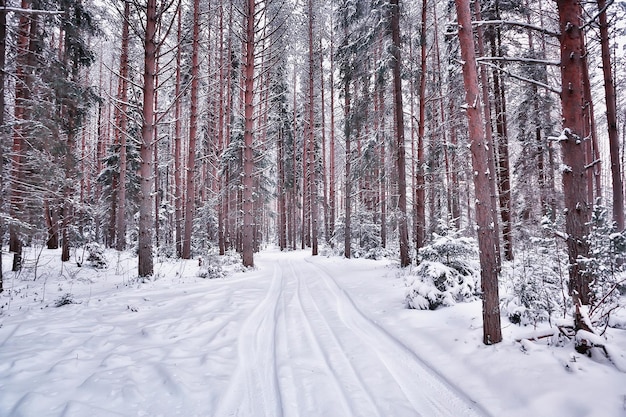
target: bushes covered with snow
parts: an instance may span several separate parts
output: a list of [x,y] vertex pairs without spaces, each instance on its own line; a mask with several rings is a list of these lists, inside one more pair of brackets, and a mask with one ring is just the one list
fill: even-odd
[[568,274],[568,260],[565,243],[557,232],[562,227],[546,216],[541,221],[542,236],[533,236],[529,234],[525,239],[528,244],[521,244],[517,247],[515,259],[504,264],[501,276],[501,313],[507,317],[513,324],[528,325],[535,325],[540,322],[551,321],[554,316],[563,318],[571,303],[567,288]]
[[97,243],[93,242],[87,244],[85,248],[88,255],[86,260],[90,263],[90,265],[96,269],[104,269],[108,266],[108,262],[106,257],[104,253],[104,248]]
[[432,243],[419,249],[420,263],[406,278],[406,303],[409,308],[418,309],[435,309],[441,306],[450,306],[459,302],[471,300],[476,298],[480,272],[478,260],[478,249],[475,239],[460,236],[458,232],[449,232],[443,236],[435,234]]
[[[546,217],[542,220],[543,237],[529,236],[525,239],[531,244],[518,246],[515,260],[504,265],[501,278],[502,286],[501,310],[512,323],[526,325],[565,317],[572,312],[572,303],[568,288],[568,258],[566,244],[556,222]],[[621,284],[625,278],[623,259],[626,249],[626,234],[615,232],[614,227],[609,221],[606,208],[596,205],[593,212],[587,241],[589,245],[589,257],[578,259],[579,264],[592,279],[590,287],[592,293],[589,314],[593,326],[603,327],[609,323],[610,314],[619,307]]]

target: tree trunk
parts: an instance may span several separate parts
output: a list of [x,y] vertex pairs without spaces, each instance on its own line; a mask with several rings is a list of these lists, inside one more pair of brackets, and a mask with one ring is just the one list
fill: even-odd
[[[160,216],[161,194],[160,182],[159,161],[159,152],[158,129],[157,121],[158,113],[158,87],[159,83],[160,63],[158,50],[158,46],[155,60],[154,83],[155,87],[154,94],[154,103],[153,107],[154,111],[153,134],[152,144],[153,150],[152,156],[153,160],[152,168],[153,170],[153,193],[154,197],[153,201],[154,207],[153,225],[154,235],[154,246],[158,249],[160,246]],[[160,17],[156,19],[159,21]]]
[[50,206],[50,200],[45,198],[44,203],[44,207],[48,231],[46,244],[48,250],[58,249],[59,245],[59,219],[58,208],[54,205]]
[[[489,149],[490,153],[488,160],[488,166],[489,176],[494,178],[494,180],[490,180],[489,184],[491,188],[490,195],[493,213],[498,213],[498,195],[495,178],[497,178],[495,159],[495,150],[493,136],[491,108],[489,102],[489,80],[487,71],[485,65],[480,65],[479,82],[481,87],[483,106],[484,121],[485,127],[484,131],[485,137],[485,146]],[[496,237],[495,242],[496,247],[495,252],[496,260],[499,270],[501,267],[500,230],[498,216],[494,216],[493,222],[494,233]],[[479,56],[485,56],[483,29],[481,25],[476,28],[477,38],[478,50]],[[480,7],[480,2],[475,1],[475,15],[477,20],[482,20]]]
[[333,32],[331,32],[330,39],[330,91],[330,132],[329,155],[329,235],[328,240],[335,234],[336,202],[336,193],[335,189],[336,183],[335,152],[335,98],[334,75],[334,37]]
[[197,135],[197,129],[199,73],[199,30],[200,20],[199,0],[194,0],[193,13],[192,65],[191,70],[191,96],[189,134],[186,192],[185,217],[184,225],[185,227],[182,249],[182,259],[191,259],[191,242],[193,227],[193,219],[195,208],[195,183],[194,179],[196,164],[195,160]]
[[[579,257],[588,257],[589,247],[586,239],[590,217],[590,203],[587,199],[586,183],[588,171],[585,165],[585,151],[583,139],[585,130],[584,121],[584,60],[585,50],[581,23],[582,9],[578,0],[557,0],[559,14],[561,54],[561,100],[563,127],[562,150],[564,168],[562,176],[566,215],[566,228],[569,263],[569,289],[575,305],[589,305],[591,300],[590,283],[592,278],[587,274],[578,263]],[[583,323],[576,323],[578,329]]]
[[[0,180],[4,182],[4,147],[3,145],[6,139],[4,121],[5,103],[5,71],[1,70],[0,73]],[[5,68],[6,54],[6,12],[0,10],[0,70]],[[2,256],[4,239],[5,227],[4,219],[0,217],[0,293],[4,291],[3,284],[3,271]],[[0,193],[0,207],[4,207],[4,193]],[[0,0],[0,8],[6,7],[6,0]]]
[[127,155],[127,126],[128,122],[127,111],[128,91],[129,63],[129,33],[130,5],[129,1],[125,1],[122,34],[122,43],[120,59],[119,117],[118,126],[118,133],[120,136],[119,183],[117,197],[116,248],[119,252],[126,248],[126,185]]
[[246,20],[245,51],[244,72],[245,70],[244,89],[244,115],[245,119],[244,134],[243,165],[243,222],[242,253],[243,265],[251,268],[254,264],[253,257],[254,209],[253,182],[254,159],[253,151],[254,139],[253,131],[254,125],[254,92],[255,58],[255,14],[256,0],[248,0],[245,14]]
[[[225,68],[226,62],[225,58],[224,37],[224,5],[221,1],[219,4],[219,68],[218,117],[218,150],[217,148],[218,161],[222,157],[225,147],[225,127],[226,106],[224,94],[225,76]],[[224,195],[227,182],[224,177],[221,171],[217,181],[217,196],[218,202],[217,206],[218,226],[218,239],[219,255],[225,255],[225,229],[224,202]],[[180,72],[177,68],[177,78]],[[179,29],[180,27],[180,14],[179,16]]]
[[351,96],[350,92],[351,84],[351,79],[350,74],[346,74],[344,81],[344,123],[345,145],[345,194],[344,198],[345,202],[344,240],[344,254],[345,258],[351,258],[351,200],[352,187],[351,168],[351,133]]
[[154,220],[152,201],[153,181],[152,160],[153,154],[155,121],[154,112],[154,103],[157,47],[156,40],[156,31],[157,15],[156,0],[147,0],[147,17],[144,44],[144,71],[142,120],[142,139],[140,143],[140,154],[141,160],[139,176],[140,182],[139,208],[138,265],[138,277],[147,277],[153,275],[152,231]]
[[[494,69],[492,74],[493,78],[493,89],[497,138],[498,160],[498,192],[500,207],[500,214],[502,222],[503,248],[504,256],[507,261],[512,261],[514,257],[513,248],[512,211],[509,154],[506,103],[506,98],[505,91],[500,72]],[[502,56],[500,33],[500,28],[496,28],[491,31],[489,36],[492,56]],[[499,10],[497,16],[499,19]]]
[[320,40],[320,58],[319,62],[320,78],[321,110],[321,129],[322,135],[321,139],[322,147],[322,170],[323,192],[323,205],[324,227],[324,236],[327,243],[330,241],[329,224],[328,184],[327,163],[326,129],[326,117],[325,94],[325,86],[324,75],[325,73],[323,65],[324,61],[323,47]]
[[[174,189],[175,211],[175,241],[176,253],[178,257],[182,257],[182,230],[183,214],[182,155],[182,130],[182,123],[181,119],[182,115],[181,108],[181,75],[182,53],[182,47],[177,48],[175,82],[175,98],[174,143]],[[179,8],[177,19],[177,42],[179,46],[182,41],[182,8]]]
[[[17,32],[16,82],[15,89],[14,117],[16,122],[13,132],[11,174],[12,180],[10,184],[10,215],[14,218],[21,219],[23,212],[23,192],[21,183],[23,179],[23,160],[22,155],[24,144],[24,123],[28,117],[27,105],[31,83],[28,66],[30,53],[29,48],[29,37],[31,25],[31,19],[25,14],[20,14]],[[12,223],[9,227],[9,250],[14,253],[12,271],[21,270],[22,244],[18,226]],[[22,9],[30,9],[30,1],[22,0],[21,5]]]
[[478,78],[469,0],[455,0],[458,20],[458,30],[463,66],[463,78],[466,94],[465,98],[469,128],[470,147],[474,176],[476,218],[481,268],[481,285],[483,300],[483,343],[488,344],[499,343],[502,339],[500,324],[499,297],[498,292],[498,268],[496,256],[496,243],[497,237],[494,230],[495,216],[491,203],[491,192],[494,179],[489,170],[489,158],[492,158],[492,151],[487,147],[481,114],[480,91],[478,85]]
[[315,129],[314,108],[314,70],[315,66],[314,62],[313,19],[313,0],[308,0],[308,24],[309,46],[308,56],[309,60],[309,78],[308,87],[309,103],[308,107],[309,113],[308,117],[309,149],[310,193],[311,236],[311,240],[312,256],[318,255],[318,211],[316,173]]
[[621,175],[621,167],[619,159],[619,141],[616,102],[615,84],[613,78],[608,28],[609,30],[609,25],[607,21],[606,8],[606,0],[598,0],[599,17],[600,39],[602,55],[602,66],[604,78],[604,87],[607,111],[606,112],[608,127],[609,144],[613,199],[613,220],[616,225],[617,231],[624,231],[624,200],[623,183]]
[[[386,249],[387,243],[387,184],[388,184],[386,172],[387,172],[386,159],[386,145],[385,134],[381,132],[380,136],[380,157],[379,188],[379,192],[381,223],[381,247]],[[385,90],[384,86],[377,82],[376,86],[378,98],[379,111],[377,116],[379,120],[379,131],[385,132],[386,128],[385,105]]]
[[425,203],[426,205],[424,166],[425,162],[424,145],[425,140],[426,104],[426,76],[428,72],[427,65],[427,47],[426,43],[427,17],[427,0],[422,0],[420,35],[420,73],[419,96],[419,114],[418,135],[417,162],[418,168],[416,174],[416,189],[415,196],[416,200],[415,204],[416,210],[416,230],[415,245],[416,257],[420,247],[424,245],[426,238],[426,218]]
[[391,31],[393,47],[392,52],[393,59],[392,66],[394,85],[394,100],[396,144],[396,165],[398,180],[398,206],[399,214],[398,225],[400,252],[400,263],[403,268],[411,264],[411,260],[409,252],[408,231],[406,208],[406,172],[405,153],[404,116],[402,94],[401,63],[401,57],[400,50],[401,46],[400,35],[400,15],[399,0],[391,0]]

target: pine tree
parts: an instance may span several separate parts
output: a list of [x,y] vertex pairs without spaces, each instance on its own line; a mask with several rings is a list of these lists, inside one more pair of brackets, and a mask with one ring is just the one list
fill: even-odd
[[463,77],[465,89],[466,110],[468,119],[470,146],[474,176],[476,219],[479,247],[479,254],[481,266],[481,284],[483,300],[483,343],[488,344],[499,343],[502,339],[500,320],[498,288],[498,268],[496,256],[496,242],[497,236],[494,229],[495,215],[491,202],[490,196],[494,179],[489,169],[489,159],[492,155],[485,141],[485,134],[481,117],[481,103],[476,65],[476,61],[469,0],[455,0],[458,23],[458,30],[463,66]]

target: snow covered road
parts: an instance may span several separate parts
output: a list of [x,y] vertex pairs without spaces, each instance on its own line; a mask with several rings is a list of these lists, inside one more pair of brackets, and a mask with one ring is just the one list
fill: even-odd
[[[335,271],[302,252],[285,253],[271,252],[257,257],[258,269],[223,280],[182,282],[185,274],[163,271],[160,280],[145,284],[130,281],[123,285],[112,283],[113,278],[93,277],[72,284],[72,293],[79,304],[45,308],[46,300],[33,287],[14,289],[12,304],[0,321],[0,416],[78,416],[193,416],[290,417],[412,416],[435,417],[485,416],[484,412],[429,368],[414,353],[361,311],[336,278],[347,271]],[[64,280],[46,284],[58,286],[63,291]],[[30,296],[39,303],[25,302]]]
[[330,271],[326,271],[300,255],[286,255],[275,264],[271,286],[265,298],[243,325],[238,342],[240,359],[226,396],[221,403],[217,415],[294,417],[317,416],[333,417],[352,416],[428,416],[452,417],[480,415],[461,394],[444,382],[403,345],[360,312],[348,295],[333,278]]

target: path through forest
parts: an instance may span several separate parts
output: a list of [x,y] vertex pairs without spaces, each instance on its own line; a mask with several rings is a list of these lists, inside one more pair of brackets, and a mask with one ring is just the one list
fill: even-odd
[[[346,282],[347,263],[337,269],[323,259],[310,257],[308,253],[268,251],[257,257],[258,268],[225,279],[199,280],[190,276],[189,264],[177,263],[156,272],[159,278],[147,284],[125,276],[118,266],[96,276],[84,268],[75,270],[72,280],[54,277],[57,270],[49,264],[37,280],[13,282],[13,296],[0,320],[0,416],[105,416],[376,417],[433,417],[486,416],[483,410],[431,369],[408,348],[361,309],[341,282]],[[75,303],[54,308],[52,299],[71,291]]]
[[216,415],[309,417],[382,416],[428,416],[451,417],[484,415],[460,392],[445,382],[406,347],[360,311],[348,294],[333,277],[333,271],[323,268],[300,253],[284,254],[273,259],[273,272],[270,285],[263,299],[243,323],[238,339],[238,364]]

